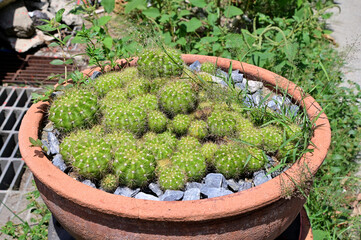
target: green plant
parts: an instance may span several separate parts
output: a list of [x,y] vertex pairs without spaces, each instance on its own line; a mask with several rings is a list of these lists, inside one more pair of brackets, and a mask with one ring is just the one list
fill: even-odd
[[206,122],[200,120],[196,120],[191,123],[189,127],[189,135],[194,137],[200,140],[201,140],[208,136],[208,127]]
[[175,190],[182,189],[183,189],[187,181],[187,179],[186,175],[183,170],[182,170],[177,166],[173,166],[165,168],[158,173],[158,181],[162,189],[166,190],[167,189]]
[[214,159],[214,166],[218,172],[222,173],[226,178],[238,178],[241,174],[245,172],[246,162],[248,154],[246,149],[239,146],[235,144],[228,144],[224,145],[221,145],[215,154]]
[[69,131],[75,128],[86,126],[91,124],[95,121],[96,117],[96,113],[98,109],[97,97],[92,93],[86,89],[78,88],[80,89],[73,89],[55,98],[49,110],[49,119],[54,122],[55,126],[60,130]]
[[108,192],[114,192],[114,190],[118,187],[119,183],[119,177],[113,174],[106,174],[102,179],[100,185],[101,188]]
[[191,123],[191,119],[189,115],[181,114],[177,114],[171,122],[170,124],[170,128],[172,131],[173,132],[179,136],[185,135],[187,133]]
[[32,213],[34,217],[31,218],[29,223],[20,218],[18,214],[14,212],[9,208],[2,202],[1,202],[8,210],[14,214],[14,215],[20,222],[19,224],[12,221],[8,221],[5,225],[1,227],[0,232],[9,236],[15,239],[23,240],[28,239],[47,239],[48,235],[48,226],[51,215],[50,211],[46,208],[45,204],[39,202],[38,199],[40,195],[39,191],[35,190],[27,194],[26,200],[28,201],[28,205],[24,211],[31,209]]
[[183,147],[183,151],[174,154],[171,159],[173,165],[177,166],[178,167],[185,172],[185,173],[187,177],[190,181],[197,181],[201,179],[204,175],[206,172],[206,165],[205,160],[201,153],[197,150],[193,150],[189,149],[185,150]]
[[236,121],[231,114],[225,111],[214,111],[208,118],[208,122],[209,130],[210,134],[219,137],[230,136],[234,136],[236,132]]

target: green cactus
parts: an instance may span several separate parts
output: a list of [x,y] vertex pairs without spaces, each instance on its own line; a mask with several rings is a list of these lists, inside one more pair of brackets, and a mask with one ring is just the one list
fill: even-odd
[[194,137],[200,140],[201,140],[208,136],[208,128],[207,123],[201,120],[197,120],[192,122],[191,123],[188,131],[190,136]]
[[150,87],[150,83],[148,79],[142,78],[138,78],[136,79],[135,79],[126,86],[125,90],[129,99],[132,99],[138,96],[143,95],[149,93]]
[[287,139],[291,139],[292,138],[294,142],[297,142],[299,137],[301,137],[302,133],[302,128],[298,125],[294,123],[290,123],[288,126],[284,126],[284,131],[285,129]]
[[128,132],[121,130],[119,131],[114,131],[108,134],[104,137],[104,139],[111,147],[112,145],[112,152],[119,151],[126,149],[137,149],[136,139],[135,139],[134,135],[129,132]]
[[171,156],[175,148],[175,147],[170,140],[170,142],[166,141],[165,140],[163,136],[154,134],[155,133],[149,132],[143,137],[143,141],[142,145],[144,149],[148,151],[149,153],[150,154],[154,156],[155,160],[158,160],[168,158]]
[[122,103],[124,104],[128,102],[127,95],[125,91],[123,89],[119,88],[117,88],[110,90],[104,97],[104,98],[100,100],[100,107],[104,115],[107,111],[108,111],[114,108],[114,106],[118,105]]
[[208,101],[204,101],[206,102],[200,102],[197,109],[196,110],[193,115],[197,119],[202,119],[206,120],[211,114],[213,110],[213,103]]
[[196,93],[192,90],[192,86],[188,83],[183,81],[170,81],[159,93],[159,103],[161,108],[164,112],[172,117],[178,114],[184,114],[189,113],[195,109],[197,104],[197,97]]
[[85,89],[72,89],[57,97],[52,104],[49,110],[49,120],[53,122],[56,128],[63,131],[70,131],[76,128],[89,126],[91,124],[96,120],[96,113],[98,109],[98,103],[97,96]]
[[179,140],[177,144],[177,148],[179,152],[183,152],[196,150],[198,151],[201,147],[201,145],[199,141],[195,138],[191,136],[184,136]]
[[171,122],[169,127],[171,130],[173,132],[179,136],[181,136],[187,134],[191,121],[191,119],[189,115],[181,114],[176,115],[174,118]]
[[282,145],[283,141],[282,131],[278,128],[274,126],[268,125],[265,127],[261,128],[261,134],[263,138],[263,149],[267,152],[274,152],[278,150],[281,145]]
[[[289,142],[286,144],[278,150],[277,155],[276,155],[279,160],[280,161],[289,162],[293,160],[294,158],[294,154],[296,153],[297,149],[296,145],[292,142]],[[295,157],[297,157],[296,155]]]
[[208,119],[208,123],[209,129],[210,134],[219,137],[229,136],[233,136],[236,134],[237,130],[236,125],[236,121],[233,116],[229,112],[223,111],[214,111]]
[[248,119],[244,117],[239,113],[233,113],[233,115],[237,122],[237,126],[236,127],[238,131],[238,132],[247,131],[249,129],[254,129],[253,123]]
[[177,76],[181,76],[184,63],[181,57],[181,55],[178,51],[174,49],[167,48],[165,49],[146,49],[141,53],[137,62],[139,72],[143,75],[149,78],[162,77]]
[[163,190],[168,190],[166,189],[173,190],[178,190],[183,189],[187,181],[187,177],[184,171],[180,169],[180,168],[176,166],[171,166],[173,167],[168,167],[163,169],[163,170],[158,173],[158,182],[160,186]]
[[140,106],[140,107],[148,112],[152,110],[157,110],[158,108],[158,101],[156,96],[151,94],[146,94],[144,95],[137,96],[129,103],[132,105]]
[[162,141],[167,143],[167,144],[174,149],[177,147],[178,140],[177,139],[173,134],[168,131],[164,132],[160,134],[158,134],[158,136]]
[[167,127],[168,121],[167,117],[161,112],[156,110],[152,111],[151,110],[148,114],[148,126],[149,130],[158,133],[160,133],[165,131]]
[[127,85],[136,79],[139,78],[139,72],[137,67],[125,67],[120,73],[120,77],[124,83],[124,85]]
[[147,123],[147,114],[145,110],[138,106],[120,104],[115,107],[107,112],[104,116],[104,122],[106,126],[112,129],[116,129],[129,131],[138,136],[140,136],[146,131]]
[[150,79],[150,93],[155,95],[158,94],[161,89],[168,83],[170,79],[165,77],[160,77],[156,78]]
[[253,146],[260,147],[262,144],[263,139],[262,138],[261,131],[259,128],[253,127],[247,127],[249,128],[245,128],[238,132],[238,136],[240,140],[244,141],[246,144],[250,144]]
[[124,81],[120,72],[110,72],[105,74],[104,74],[99,77],[94,81],[93,85],[95,90],[101,98],[103,96],[111,90],[115,88],[122,88],[124,85]]
[[253,147],[247,147],[248,154],[249,157],[250,155],[248,163],[246,165],[247,170],[251,172],[254,172],[259,170],[263,168],[266,162],[265,158],[264,157],[263,152],[261,149]]
[[119,177],[113,174],[106,174],[102,179],[100,183],[100,187],[106,191],[109,192],[114,192],[117,187],[118,187],[119,183]]
[[203,71],[204,72],[201,72],[197,73],[196,79],[198,80],[199,78],[204,81],[207,82],[213,82],[213,78],[211,74],[208,73]]
[[125,149],[116,151],[114,155],[114,161],[112,162],[113,172],[118,175],[121,183],[126,185],[131,188],[144,186],[152,179],[154,175],[155,165],[154,157],[146,151],[142,150],[138,148],[139,149]]
[[199,151],[200,150],[187,150],[189,151],[184,151],[178,152],[173,155],[171,159],[173,165],[178,167],[185,172],[187,176],[190,181],[197,181],[199,180],[205,175],[206,171],[206,164],[205,159]]
[[201,66],[201,71],[211,74],[213,74],[214,76],[216,69],[216,65],[214,63],[208,62],[204,62]]
[[241,174],[245,172],[245,166],[248,153],[246,149],[235,144],[229,144],[225,145],[221,145],[215,154],[214,159],[214,164],[216,171],[223,174],[227,178],[233,178],[237,179]]
[[218,149],[219,146],[216,144],[212,142],[207,142],[202,146],[201,151],[202,155],[204,156],[207,163],[211,165],[215,164],[214,163],[214,158],[215,154]]

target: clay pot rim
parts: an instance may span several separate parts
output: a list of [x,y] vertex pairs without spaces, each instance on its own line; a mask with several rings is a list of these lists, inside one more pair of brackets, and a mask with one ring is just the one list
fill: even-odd
[[[102,212],[126,218],[162,221],[202,221],[233,216],[261,208],[284,197],[283,187],[293,192],[295,188],[293,181],[301,178],[305,173],[305,168],[313,176],[321,165],[327,153],[331,140],[331,129],[326,115],[322,113],[315,123],[317,127],[311,140],[315,147],[310,144],[309,148],[315,150],[305,154],[286,171],[277,177],[263,184],[244,191],[220,197],[190,201],[177,201],[165,202],[136,199],[108,193],[95,189],[73,179],[54,166],[41,152],[40,147],[30,147],[29,137],[37,139],[40,125],[44,114],[44,109],[48,107],[48,102],[39,102],[29,109],[22,122],[19,133],[19,145],[22,157],[36,178],[57,194],[63,197],[75,202],[81,206]],[[202,63],[206,61],[217,63],[219,67],[227,69],[232,61],[233,70],[238,69],[251,78],[261,80],[266,83],[285,89],[306,109],[308,114],[311,119],[323,110],[312,97],[304,94],[298,86],[284,78],[267,70],[249,64],[222,58],[188,54],[183,54],[182,58],[187,63],[191,63],[197,60]],[[97,69],[91,69],[83,73],[90,74]],[[137,58],[129,64],[135,66]]]

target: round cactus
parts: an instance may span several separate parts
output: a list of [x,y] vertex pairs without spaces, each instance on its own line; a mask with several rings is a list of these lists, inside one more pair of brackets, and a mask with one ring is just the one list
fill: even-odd
[[104,115],[104,120],[106,126],[112,129],[126,130],[131,132],[139,136],[143,134],[146,130],[147,124],[147,115],[145,110],[138,106],[134,106],[121,104],[108,111],[108,113]]
[[138,96],[133,99],[130,103],[131,105],[135,105],[139,106],[148,112],[149,111],[158,109],[158,101],[156,96],[151,94],[146,94],[144,95]]
[[206,72],[200,72],[198,73],[197,74],[196,79],[200,80],[199,79],[200,77],[201,81],[209,82],[213,82],[213,78],[212,75]]
[[166,159],[161,159],[156,161],[156,167],[155,171],[158,177],[161,172],[162,171],[173,166],[172,161],[168,158],[164,158]]
[[69,131],[75,128],[83,127],[87,126],[95,121],[96,117],[96,113],[98,109],[97,97],[89,91],[85,89],[74,89],[64,93],[64,94],[57,97],[52,104],[49,110],[49,118],[59,130]]
[[197,101],[197,97],[196,93],[192,89],[190,84],[183,81],[172,81],[167,84],[164,88],[162,88],[159,94],[159,101],[161,109],[167,114],[171,116],[174,116],[178,114],[184,114],[188,113],[192,111],[196,108]]
[[263,138],[263,147],[266,152],[273,152],[277,151],[282,144],[283,142],[282,131],[278,128],[274,126],[268,125],[268,126],[261,128],[261,134]]
[[287,139],[292,139],[297,142],[299,136],[300,138],[302,134],[302,128],[298,125],[294,123],[292,123],[284,127],[284,129],[286,133]]
[[204,120],[208,118],[211,114],[213,110],[213,103],[209,102],[210,101],[206,101],[204,102],[200,102],[197,109],[193,114],[196,119],[204,119]]
[[179,167],[174,166],[163,169],[158,175],[158,182],[161,188],[165,190],[169,189],[170,190],[178,190],[183,189],[187,181],[187,177],[184,171],[179,168]]
[[167,48],[165,49],[146,49],[141,53],[137,62],[139,72],[145,76],[151,78],[159,77],[176,76],[181,76],[184,63],[179,52],[173,49]]
[[208,122],[209,130],[210,134],[219,137],[229,136],[233,136],[236,134],[237,130],[236,125],[236,121],[231,114],[225,111],[214,111],[216,112],[212,112],[211,116],[208,118]]
[[127,85],[125,90],[127,94],[128,98],[132,99],[138,96],[143,95],[148,93],[150,89],[150,81],[144,78],[138,78],[134,80]]
[[206,122],[200,120],[196,120],[191,123],[188,132],[189,130],[189,135],[196,138],[200,140],[204,139],[208,134],[208,127]]
[[178,167],[185,172],[189,180],[194,181],[200,180],[205,174],[206,170],[206,164],[205,159],[202,155],[198,150],[190,150],[188,151],[184,151],[176,153],[171,159],[173,164],[173,165]]
[[125,85],[127,85],[136,79],[139,78],[138,73],[139,73],[137,67],[126,67],[119,73],[120,77]]
[[157,78],[150,79],[150,93],[153,94],[158,94],[158,93],[162,87],[163,88],[169,81],[169,78],[161,77]]
[[215,74],[216,69],[216,65],[214,63],[208,62],[204,62],[201,66],[201,71],[211,74]]
[[143,148],[149,152],[149,153],[155,157],[155,160],[158,160],[168,158],[171,156],[174,150],[175,146],[170,142],[165,141],[165,140],[162,136],[158,135],[153,136],[149,137],[147,133],[144,137],[143,146]]
[[247,150],[244,148],[234,144],[230,144],[226,145],[221,145],[215,154],[214,159],[214,164],[216,171],[223,174],[227,178],[238,178],[241,174],[245,172],[245,165],[248,154]]
[[205,158],[206,162],[213,165],[214,163],[214,156],[216,152],[218,149],[218,145],[212,142],[208,142],[202,145],[201,152],[202,154]]
[[178,142],[177,147],[178,151],[182,152],[195,150],[199,150],[201,147],[201,145],[199,141],[195,138],[191,136],[183,136]]
[[137,149],[136,140],[134,136],[130,133],[125,131],[120,130],[122,131],[114,131],[108,134],[104,137],[104,139],[111,147],[112,145],[112,152],[119,151],[126,149]]
[[103,75],[102,75],[96,79],[93,85],[95,90],[98,94],[98,95],[102,97],[112,89],[117,88],[122,88],[124,85],[124,81],[120,72],[110,72]]
[[100,102],[100,107],[103,113],[110,110],[115,106],[122,103],[124,104],[128,101],[126,92],[122,89],[120,88],[116,88],[114,89],[109,91]]
[[117,187],[119,184],[119,177],[113,174],[106,174],[102,179],[100,183],[100,187],[106,191],[109,192],[114,192],[114,191]]
[[120,182],[126,185],[131,188],[136,187],[141,187],[147,185],[148,181],[152,179],[154,174],[155,164],[154,157],[150,154],[145,151],[138,149],[123,149],[123,150],[115,152],[114,161],[112,162],[113,172],[119,176]]
[[[279,149],[276,156],[281,161],[289,162],[292,161],[297,150],[297,149],[293,142],[288,142],[287,144]],[[295,157],[297,157],[296,155]]]
[[237,113],[233,114],[233,115],[237,122],[237,126],[236,127],[239,132],[246,131],[249,129],[253,129],[253,123],[248,119],[244,117],[241,114]]
[[263,168],[266,162],[266,161],[264,158],[263,152],[261,149],[253,147],[247,147],[247,150],[249,154],[248,156],[249,159],[246,165],[247,170],[251,172],[254,172]]
[[112,157],[111,153],[111,149],[110,145],[105,142],[102,138],[87,138],[89,139],[84,139],[81,143],[76,146],[77,148],[71,156],[72,161],[71,161],[74,169],[80,176],[91,179],[95,178],[99,178],[107,172],[109,168],[109,163]]
[[164,142],[165,142],[170,145],[173,149],[177,147],[177,145],[178,141],[176,137],[168,131],[165,132],[161,134],[158,134],[158,137]]
[[151,110],[148,114],[148,124],[149,130],[158,133],[160,133],[165,131],[167,127],[168,121],[167,117],[161,112],[156,110],[152,111]]
[[251,144],[249,145],[260,147],[263,141],[260,129],[255,127],[249,127],[244,129],[243,129],[238,133],[239,135],[239,139],[245,142],[247,144]]
[[171,131],[178,135],[178,136],[185,135],[188,131],[191,121],[191,119],[189,115],[181,114],[176,115],[172,121],[171,120],[170,127]]

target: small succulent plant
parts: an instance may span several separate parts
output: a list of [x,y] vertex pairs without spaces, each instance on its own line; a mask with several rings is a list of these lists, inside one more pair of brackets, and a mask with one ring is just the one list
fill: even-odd
[[172,166],[164,169],[158,173],[158,181],[161,188],[165,190],[168,189],[173,190],[183,189],[187,181],[187,177],[185,173],[182,169],[177,166]]
[[117,187],[119,184],[119,178],[114,174],[108,174],[102,178],[100,185],[101,188],[108,192],[114,192],[114,191]]
[[215,64],[210,62],[205,62],[201,65],[201,69],[200,70],[209,74],[215,74],[216,68]]

